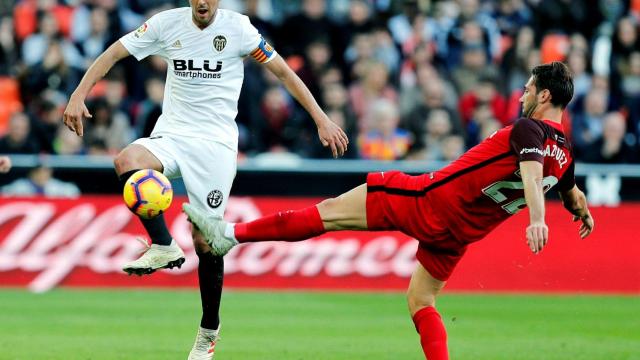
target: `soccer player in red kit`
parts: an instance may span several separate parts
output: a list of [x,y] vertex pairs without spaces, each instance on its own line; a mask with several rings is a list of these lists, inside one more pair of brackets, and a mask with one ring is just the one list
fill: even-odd
[[573,96],[573,83],[568,67],[559,61],[534,67],[520,100],[523,105],[523,116],[512,125],[498,131],[441,170],[417,176],[411,176],[397,171],[368,174],[366,183],[339,196],[302,210],[282,212],[247,223],[230,224],[210,216],[185,203],[184,208],[191,221],[202,231],[216,254],[223,255],[238,243],[275,240],[295,241],[307,239],[329,231],[346,230],[397,230],[418,239],[417,266],[411,278],[407,295],[409,310],[417,330],[425,356],[430,360],[448,359],[447,338],[445,327],[435,307],[435,299],[470,244],[481,239],[507,218],[525,207],[529,208],[530,224],[526,229],[526,241],[532,252],[539,253],[548,242],[548,229],[545,223],[544,193],[556,185],[565,207],[581,224],[579,234],[583,238],[590,234],[594,226],[584,195],[575,185],[574,162],[570,146],[561,126],[562,112]]

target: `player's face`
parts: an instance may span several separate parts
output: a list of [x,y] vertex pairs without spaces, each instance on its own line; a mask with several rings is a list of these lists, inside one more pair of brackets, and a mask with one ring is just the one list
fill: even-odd
[[522,115],[525,117],[531,117],[537,106],[538,105],[536,93],[537,92],[533,76],[530,77],[525,86],[523,96],[519,99],[522,104]]
[[218,6],[219,0],[189,0],[190,5],[192,9],[192,16],[194,22],[198,27],[203,28],[207,27],[213,20],[217,10]]

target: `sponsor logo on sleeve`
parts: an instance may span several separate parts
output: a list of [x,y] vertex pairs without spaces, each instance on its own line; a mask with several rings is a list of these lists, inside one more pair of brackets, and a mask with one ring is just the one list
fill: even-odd
[[541,149],[537,148],[523,148],[520,152],[521,156],[523,154],[535,153],[544,156],[544,152]]

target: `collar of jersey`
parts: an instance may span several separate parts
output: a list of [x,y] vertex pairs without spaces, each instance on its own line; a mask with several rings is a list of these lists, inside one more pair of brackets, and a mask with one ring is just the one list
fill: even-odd
[[563,131],[564,131],[562,124],[552,121],[553,120],[544,119],[543,122],[544,122],[558,130]]
[[204,32],[209,31],[214,28],[218,21],[221,16],[220,8],[217,9],[216,12],[213,22],[203,29],[201,29],[193,22],[191,8],[189,7],[188,17],[187,20],[193,30],[195,30],[199,32]]

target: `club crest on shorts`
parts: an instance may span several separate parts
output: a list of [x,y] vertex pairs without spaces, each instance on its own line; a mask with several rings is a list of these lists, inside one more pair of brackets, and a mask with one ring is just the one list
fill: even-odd
[[226,46],[227,42],[227,40],[225,36],[223,35],[218,35],[214,37],[213,41],[213,45],[214,49],[218,52],[222,52]]
[[207,197],[207,202],[209,206],[209,207],[214,208],[214,209],[219,207],[222,203],[223,199],[223,195],[221,191],[217,190],[210,191]]

